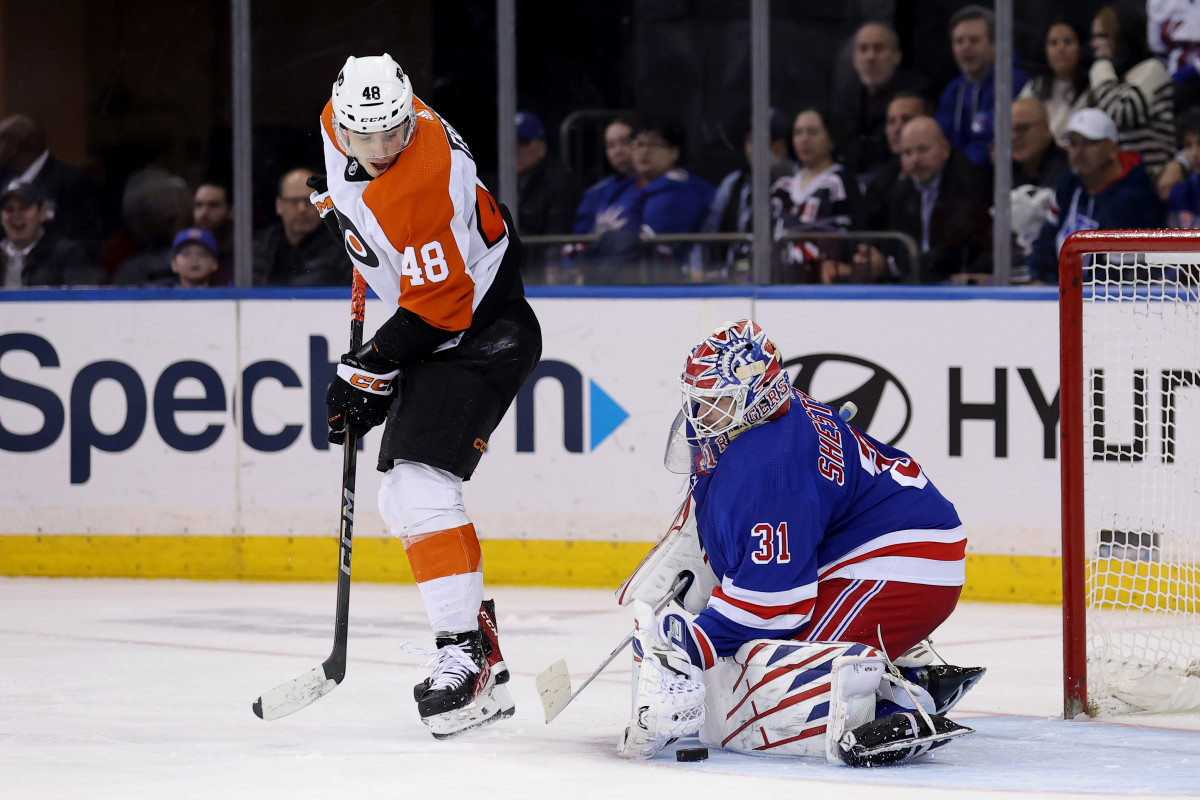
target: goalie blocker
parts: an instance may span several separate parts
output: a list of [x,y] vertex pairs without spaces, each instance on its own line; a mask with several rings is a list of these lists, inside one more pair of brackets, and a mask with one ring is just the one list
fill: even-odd
[[703,672],[689,658],[689,624],[674,614],[657,621],[651,607],[634,600],[636,681],[633,714],[617,751],[624,757],[649,759],[677,738],[698,734],[702,744],[750,754],[823,757],[832,762],[860,766],[877,766],[915,759],[973,730],[944,718],[943,714],[983,672],[971,672],[950,698],[935,698],[923,687],[904,678],[879,650],[858,643],[761,640],[745,643],[732,658],[721,658],[713,668]]

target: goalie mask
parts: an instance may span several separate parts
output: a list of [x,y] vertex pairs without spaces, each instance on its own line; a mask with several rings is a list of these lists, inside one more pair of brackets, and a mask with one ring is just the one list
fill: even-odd
[[391,158],[401,152],[410,142],[415,128],[416,118],[410,81],[395,61],[386,53],[381,56],[356,58],[352,56],[347,59],[332,88],[332,103],[335,135],[339,145],[345,152],[362,162]]
[[790,382],[777,347],[757,324],[748,319],[723,325],[693,349],[686,362],[680,383],[683,403],[682,415],[686,424],[685,436],[691,443],[715,439],[726,443],[745,429],[769,420],[786,410],[790,401]]

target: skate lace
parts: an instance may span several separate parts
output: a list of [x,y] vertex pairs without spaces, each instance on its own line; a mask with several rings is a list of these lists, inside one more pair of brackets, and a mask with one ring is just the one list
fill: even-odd
[[911,690],[908,683],[887,652],[886,648],[883,644],[882,628],[877,625],[877,635],[884,661],[886,670],[882,678],[903,689],[915,707],[915,712],[929,727],[930,731],[936,730],[933,721]]
[[433,656],[420,664],[424,667],[434,667],[428,680],[430,689],[437,690],[450,688],[460,685],[473,673],[477,673],[481,670],[470,654],[468,648],[453,644],[431,651],[406,642],[401,647],[407,652],[419,655]]

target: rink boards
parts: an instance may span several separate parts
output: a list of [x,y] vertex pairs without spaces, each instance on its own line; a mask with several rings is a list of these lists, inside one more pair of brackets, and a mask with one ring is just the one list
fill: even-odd
[[[1059,599],[1058,332],[1056,290],[714,289],[690,290],[542,289],[529,292],[544,332],[543,362],[494,435],[464,498],[481,536],[489,581],[516,585],[615,586],[670,523],[685,482],[661,466],[667,431],[678,408],[677,377],[689,348],[723,320],[752,316],[779,344],[796,384],[821,401],[851,397],[860,409],[855,425],[912,453],[942,492],[955,503],[969,536],[967,598],[1052,603]],[[33,292],[0,301],[0,574],[334,580],[341,455],[324,442],[324,389],[348,340],[348,291],[215,291],[201,295],[166,291]],[[354,576],[356,580],[411,581],[406,560],[376,511],[375,432],[359,460]],[[368,335],[389,313],[375,299],[366,308]]]

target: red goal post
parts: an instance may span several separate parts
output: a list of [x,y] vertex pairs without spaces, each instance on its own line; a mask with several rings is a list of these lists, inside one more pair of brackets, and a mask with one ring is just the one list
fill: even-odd
[[1200,431],[1200,230],[1116,230],[1075,232],[1060,250],[1060,408],[1064,677],[1064,715],[1195,710],[1200,701],[1200,502]]

